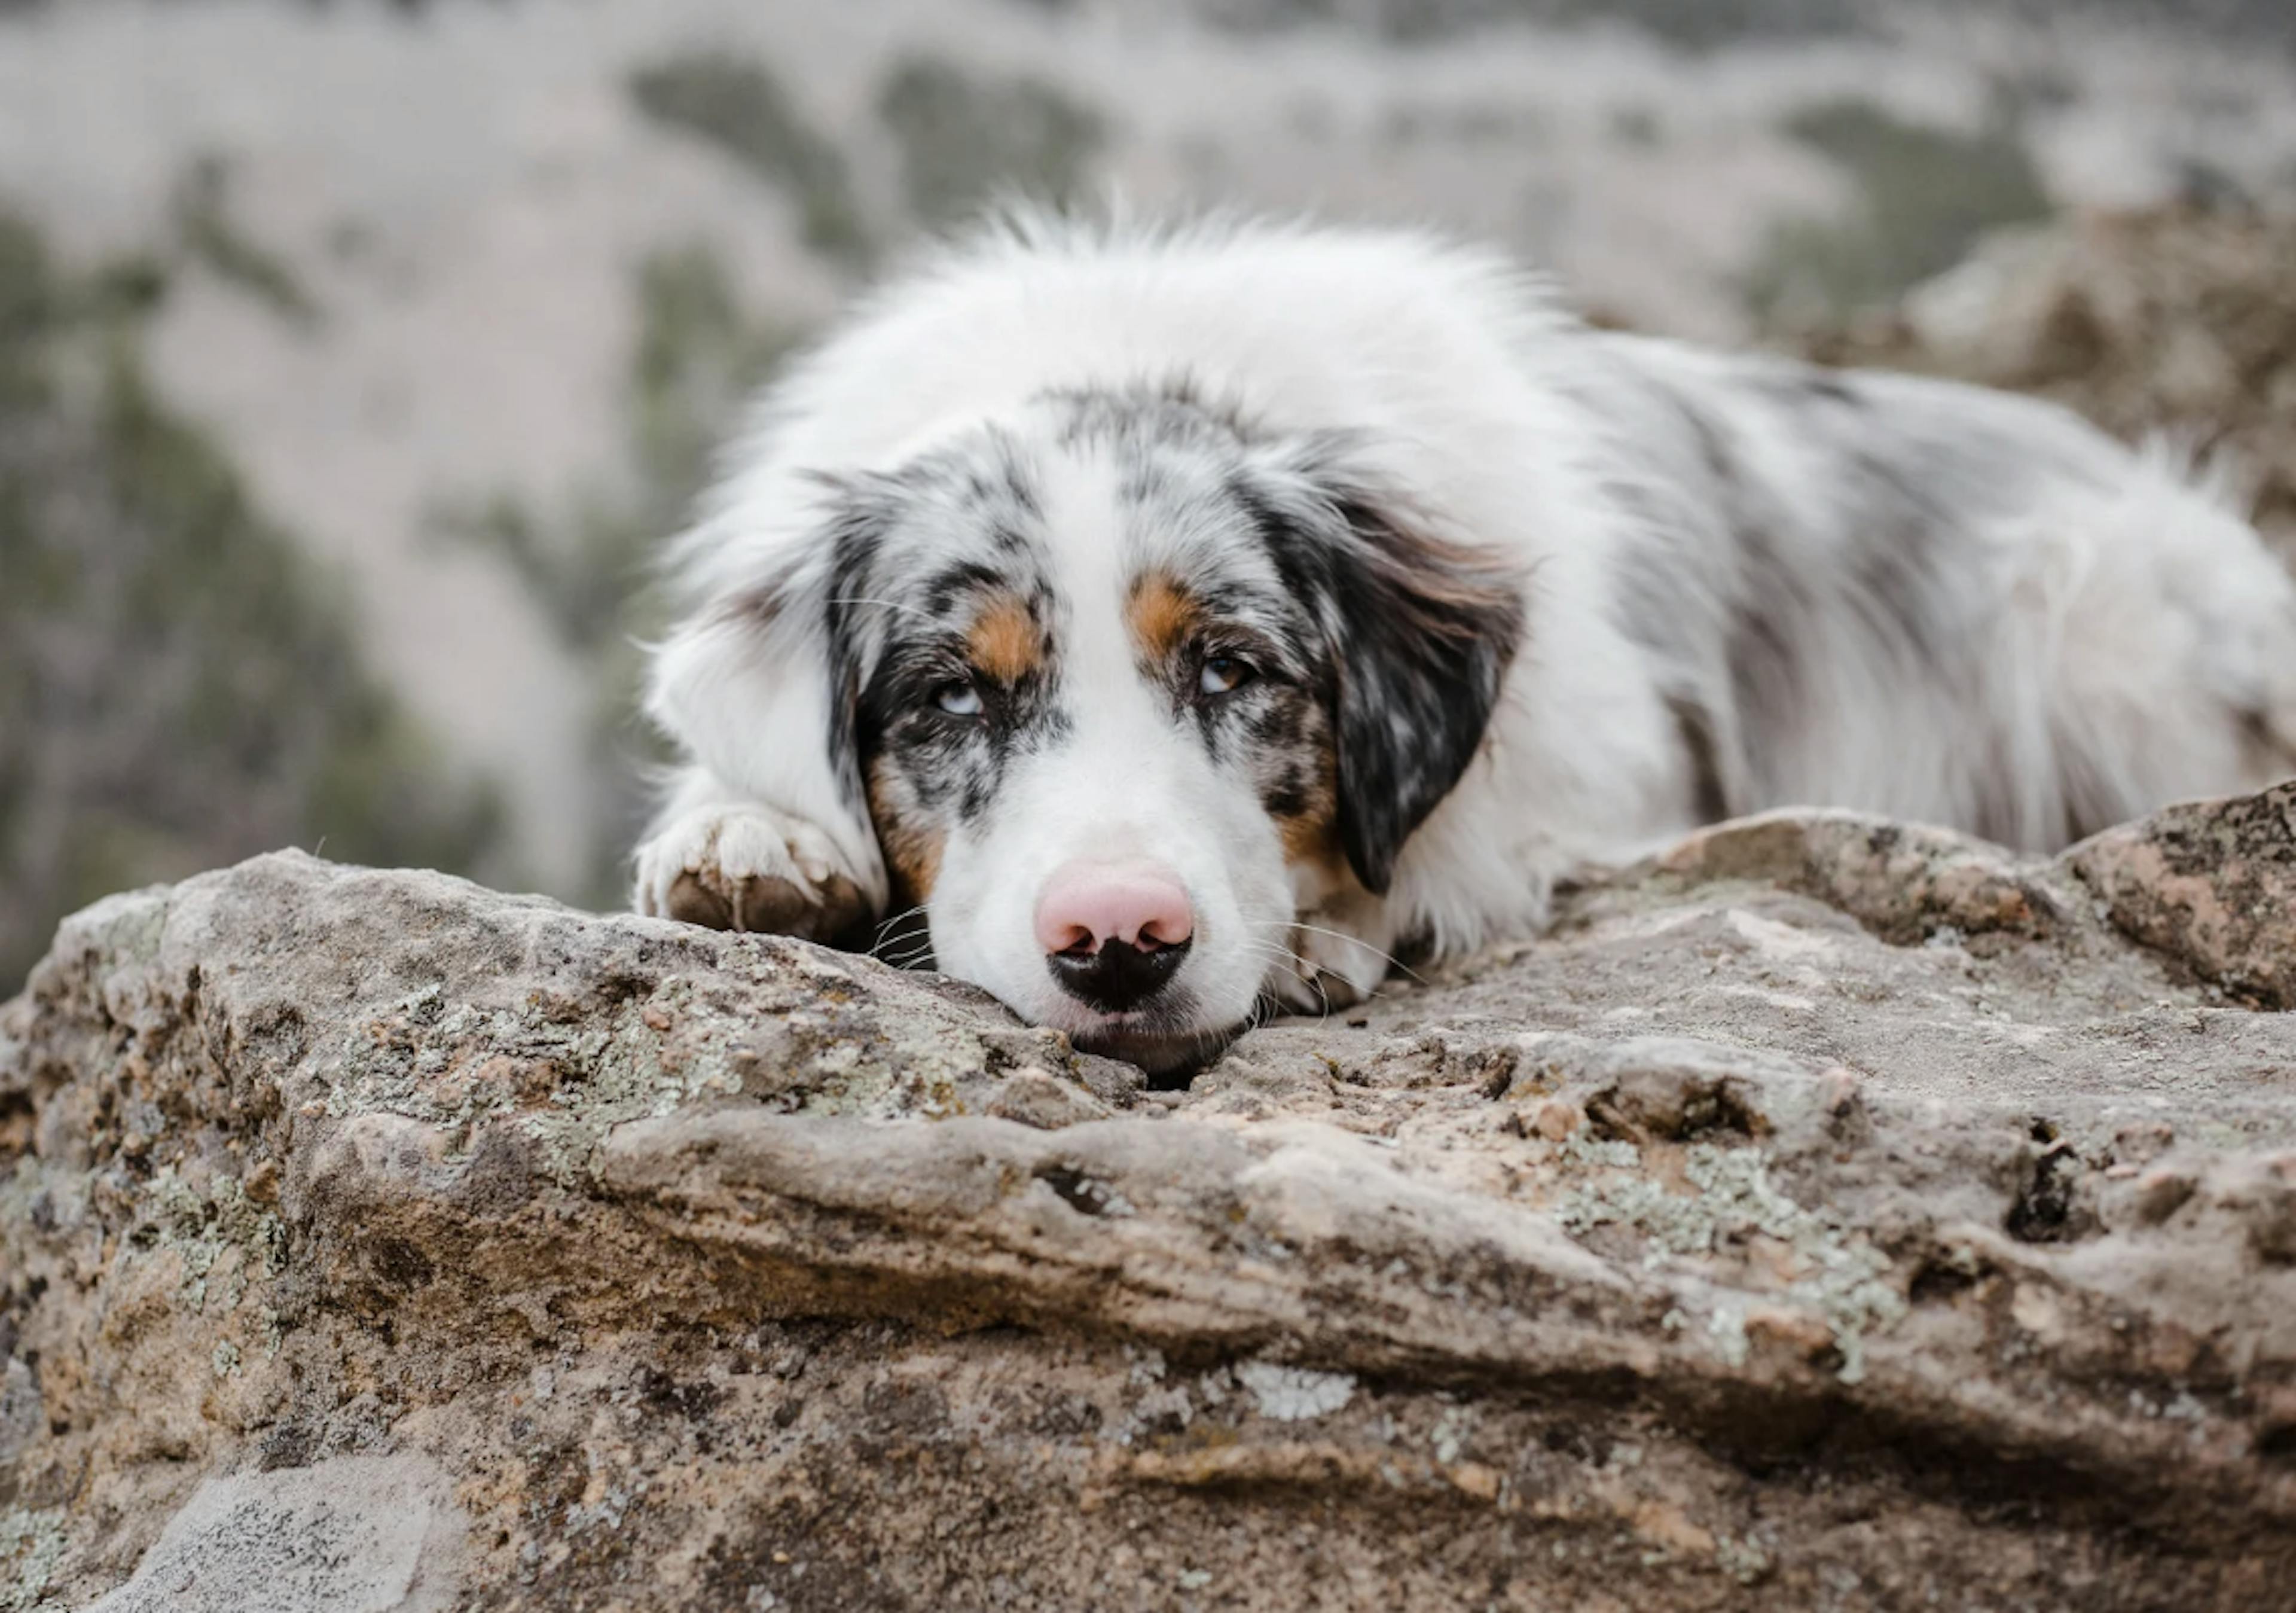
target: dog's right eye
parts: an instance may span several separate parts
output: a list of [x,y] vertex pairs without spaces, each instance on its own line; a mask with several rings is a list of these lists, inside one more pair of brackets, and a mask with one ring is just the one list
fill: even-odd
[[933,702],[939,710],[948,715],[963,718],[974,718],[981,715],[986,708],[978,687],[971,680],[958,679],[943,684],[934,692]]

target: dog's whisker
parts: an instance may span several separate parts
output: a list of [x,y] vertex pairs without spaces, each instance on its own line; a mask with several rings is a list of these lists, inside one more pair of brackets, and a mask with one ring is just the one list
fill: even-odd
[[909,938],[909,932],[900,927],[926,914],[926,904],[920,903],[903,912],[891,916],[877,923],[868,954],[904,968],[931,951],[930,939],[920,940],[898,961],[885,951],[889,945]]
[[1394,955],[1373,946],[1360,938],[1341,931],[1297,920],[1271,926],[1287,931],[1295,930],[1325,935],[1359,946],[1419,984],[1427,984],[1426,979]]

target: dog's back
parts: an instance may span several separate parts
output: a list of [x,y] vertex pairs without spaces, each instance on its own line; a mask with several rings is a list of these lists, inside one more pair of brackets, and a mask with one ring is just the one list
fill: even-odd
[[2243,789],[2296,770],[2296,588],[2218,490],[2161,451],[2135,455],[2056,406],[1950,383],[1711,354],[1661,342],[1591,334],[1586,398],[1614,433],[1617,494],[1643,514],[1639,531],[1616,555],[1621,622],[1652,655],[1703,768],[1704,811],[1717,817],[1792,802],[1842,805],[1957,826],[2020,847],[2050,848],[2179,796]]

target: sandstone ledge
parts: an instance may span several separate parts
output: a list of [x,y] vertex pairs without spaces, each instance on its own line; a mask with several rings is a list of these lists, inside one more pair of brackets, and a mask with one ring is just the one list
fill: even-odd
[[68,922],[0,1033],[0,1613],[54,1607],[291,1609],[1702,1607],[2284,1608],[2296,1564],[2296,788],[2170,811],[2041,863],[1938,832],[1828,814],[1748,819],[1570,893],[1557,934],[1429,973],[1343,1022],[1267,1026],[1177,1093],[1016,1023],[977,992],[803,944],[573,911],[429,874],[346,869],[290,852],[100,904]]

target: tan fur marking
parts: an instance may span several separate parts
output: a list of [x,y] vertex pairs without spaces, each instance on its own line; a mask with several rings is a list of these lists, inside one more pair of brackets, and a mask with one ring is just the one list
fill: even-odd
[[1347,872],[1347,858],[1338,830],[1337,762],[1327,735],[1317,735],[1318,782],[1300,811],[1292,815],[1275,815],[1288,867],[1312,867],[1334,878]]
[[1324,810],[1318,809],[1299,816],[1277,819],[1287,866],[1311,865],[1330,873],[1344,868],[1344,854],[1339,841],[1336,824]]
[[1170,576],[1159,572],[1140,577],[1131,585],[1126,608],[1127,621],[1137,648],[1151,661],[1162,661],[1183,650],[1194,638],[1201,627],[1201,615],[1194,598]]
[[889,759],[879,756],[870,769],[865,794],[872,819],[899,897],[911,907],[929,899],[938,877],[945,843],[944,832],[904,817],[899,802],[907,794]]
[[1037,624],[1024,603],[1010,597],[996,599],[973,621],[965,636],[971,664],[989,677],[1005,684],[1015,683],[1041,666],[1044,654],[1042,636]]

